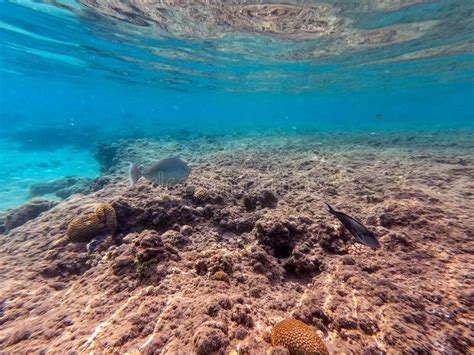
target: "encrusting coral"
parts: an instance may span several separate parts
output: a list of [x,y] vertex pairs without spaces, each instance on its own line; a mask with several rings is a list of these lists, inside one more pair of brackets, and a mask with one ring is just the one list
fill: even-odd
[[70,241],[75,242],[85,242],[90,240],[100,234],[114,234],[117,227],[117,221],[114,208],[109,203],[101,203],[96,208],[94,214],[90,215],[80,216],[70,222],[67,229],[67,234]]
[[295,319],[287,319],[278,323],[273,327],[271,337],[273,347],[282,346],[286,348],[291,355],[316,355],[329,354],[328,350],[313,328],[312,328],[303,322]]

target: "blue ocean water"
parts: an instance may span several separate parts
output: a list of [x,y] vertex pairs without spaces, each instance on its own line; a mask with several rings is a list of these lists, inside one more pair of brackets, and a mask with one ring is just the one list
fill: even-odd
[[[228,6],[218,2],[190,1],[186,6],[172,1],[17,1],[0,1],[0,158],[3,166],[0,210],[18,205],[28,199],[28,186],[32,183],[72,175],[92,177],[100,173],[93,155],[94,145],[100,141],[112,141],[125,137],[197,135],[221,135],[263,133],[293,133],[314,131],[365,132],[396,130],[471,130],[474,125],[474,54],[474,2],[461,0],[419,1],[353,1],[287,2],[276,10],[258,7],[251,2],[237,1]],[[270,6],[277,6],[278,2],[269,1]]]

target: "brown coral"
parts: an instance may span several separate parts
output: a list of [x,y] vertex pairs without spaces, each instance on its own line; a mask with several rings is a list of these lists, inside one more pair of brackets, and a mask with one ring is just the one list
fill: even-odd
[[101,203],[95,208],[95,213],[98,219],[104,226],[102,231],[107,234],[114,234],[116,230],[117,226],[117,222],[116,215],[114,208],[110,204],[106,203]]
[[81,216],[71,221],[68,226],[67,231],[68,238],[73,242],[83,242],[88,241],[100,233],[102,229],[102,225],[96,215],[90,215],[88,216]]
[[272,346],[282,346],[288,349],[291,355],[306,355],[311,354],[316,355],[325,354],[329,354],[328,350],[313,328],[298,320],[294,319],[287,319],[278,323],[273,327],[271,336],[272,340]]
[[90,240],[100,234],[114,234],[117,227],[117,221],[114,208],[110,204],[102,203],[96,207],[94,214],[77,217],[68,224],[67,233],[69,239],[74,242],[85,242]]

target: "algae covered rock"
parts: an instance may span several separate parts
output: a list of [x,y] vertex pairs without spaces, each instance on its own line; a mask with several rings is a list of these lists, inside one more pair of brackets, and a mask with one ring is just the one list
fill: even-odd
[[36,218],[42,213],[49,210],[57,204],[57,202],[44,199],[40,198],[35,198],[29,202],[24,204],[17,208],[9,210],[1,215],[0,216],[0,233],[7,232],[24,224],[30,220]]
[[118,152],[120,145],[118,144],[113,144],[99,143],[96,147],[95,153],[94,154],[94,158],[99,162],[100,168],[101,173],[108,173],[113,169],[115,161],[116,156]]
[[230,278],[228,274],[221,270],[215,272],[211,277],[212,280],[221,281],[228,283],[230,283]]
[[276,346],[278,347],[272,347],[267,353],[267,355],[289,355],[290,353],[287,349],[281,346]]
[[154,230],[145,230],[140,233],[131,233],[124,238],[124,242],[116,251],[110,265],[114,274],[122,276],[130,275],[134,278],[138,278],[145,282],[158,282],[166,276],[175,265],[175,263],[181,260],[178,251],[173,246],[168,243],[163,241],[159,233]]
[[208,197],[209,193],[207,189],[203,187],[199,187],[197,188],[196,188],[193,194],[193,199],[197,202],[201,202],[205,200]]
[[194,351],[199,355],[222,355],[226,353],[225,350],[229,343],[227,332],[227,327],[223,324],[216,322],[205,322],[199,327],[197,329],[193,337]]
[[30,196],[33,197],[40,196],[48,194],[54,194],[59,197],[64,199],[76,193],[86,193],[91,192],[91,184],[93,180],[91,178],[75,176],[67,176],[61,178],[45,182],[41,182],[32,184],[29,188]]

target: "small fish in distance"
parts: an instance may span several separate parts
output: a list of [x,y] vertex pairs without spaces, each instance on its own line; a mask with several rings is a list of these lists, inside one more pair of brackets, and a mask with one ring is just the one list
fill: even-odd
[[172,186],[185,181],[191,172],[191,168],[182,160],[173,156],[172,158],[163,159],[147,167],[141,171],[134,163],[130,163],[129,177],[130,181],[130,187],[133,187],[135,184],[142,176],[147,179],[156,184],[164,186]]
[[349,216],[344,213],[334,210],[330,205],[326,203],[328,207],[328,211],[333,215],[337,217],[343,225],[354,237],[356,241],[372,248],[376,248],[380,247],[380,243],[378,241],[375,237],[374,233],[367,229],[362,223],[355,219]]

